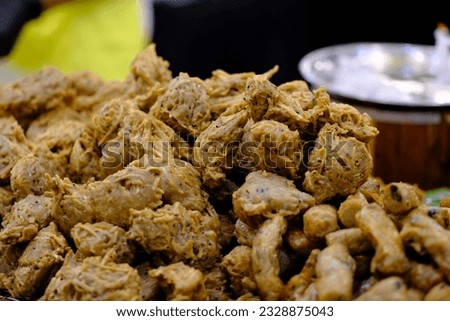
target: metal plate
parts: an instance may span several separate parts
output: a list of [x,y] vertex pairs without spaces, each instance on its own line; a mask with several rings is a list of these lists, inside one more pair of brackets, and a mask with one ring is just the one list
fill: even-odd
[[351,43],[327,47],[313,51],[302,58],[299,63],[299,69],[304,79],[316,88],[322,85],[326,86],[329,93],[333,96],[369,103],[391,106],[414,108],[432,107],[437,108],[450,108],[450,72],[444,75],[448,75],[448,80],[443,81],[442,75],[436,76],[431,74],[431,63],[435,60],[434,47],[430,46],[401,43]]

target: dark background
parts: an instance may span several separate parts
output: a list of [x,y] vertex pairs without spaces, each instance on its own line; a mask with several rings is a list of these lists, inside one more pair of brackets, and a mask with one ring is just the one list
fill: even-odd
[[158,53],[170,62],[172,71],[176,76],[181,70],[202,78],[209,77],[212,70],[220,68],[230,72],[255,71],[261,73],[278,64],[281,70],[274,76],[273,81],[278,83],[301,78],[298,69],[299,60],[307,53],[313,50],[330,45],[361,41],[376,42],[402,42],[434,45],[433,31],[439,21],[450,26],[450,12],[443,7],[443,2],[434,0],[421,2],[417,5],[411,2],[377,1],[359,1],[269,0],[154,0],[155,12],[155,26],[153,39],[157,46]]

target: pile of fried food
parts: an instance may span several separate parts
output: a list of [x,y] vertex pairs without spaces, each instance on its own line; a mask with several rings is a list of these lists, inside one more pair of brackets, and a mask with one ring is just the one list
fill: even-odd
[[304,81],[293,81],[277,86],[269,81],[277,66],[263,74],[214,71],[209,79],[204,80],[181,73],[173,79],[168,63],[158,56],[153,44],[134,58],[127,80],[106,82],[88,71],[67,75],[51,67],[0,88],[0,289],[2,296],[20,300],[354,300],[450,300],[450,199],[444,199],[439,207],[424,206],[424,193],[416,186],[400,182],[387,184],[372,176],[371,144],[378,132],[367,115],[346,104],[332,102],[324,87],[311,91]]

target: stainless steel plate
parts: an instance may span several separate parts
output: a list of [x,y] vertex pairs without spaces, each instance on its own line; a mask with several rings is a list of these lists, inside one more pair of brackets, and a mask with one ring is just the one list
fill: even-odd
[[299,69],[304,79],[314,87],[325,85],[330,94],[339,97],[347,98],[367,103],[404,107],[450,107],[450,70],[440,70],[439,75],[432,74],[432,64],[436,59],[433,46],[419,45],[400,43],[351,43],[322,48],[314,51],[303,57],[299,63]]

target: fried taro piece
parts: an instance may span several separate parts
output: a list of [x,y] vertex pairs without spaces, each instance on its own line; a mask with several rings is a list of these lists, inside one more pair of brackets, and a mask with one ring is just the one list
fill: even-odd
[[372,171],[373,165],[372,157],[365,143],[362,142],[353,137],[348,137],[344,135],[345,132],[335,124],[325,124],[321,129],[315,142],[315,146],[309,155],[308,167],[303,184],[304,189],[313,195],[319,203],[337,196],[347,196],[356,192],[359,187],[366,181]]
[[80,253],[85,256],[98,256],[102,257],[107,256],[117,263],[127,263],[131,264],[135,256],[135,248],[131,242],[127,238],[125,230],[119,227],[106,222],[100,222],[92,224],[88,223],[82,224],[80,223],[74,226],[71,231],[71,235],[77,249],[77,255]]
[[427,301],[450,301],[450,286],[444,282],[441,282],[435,286],[425,295],[424,300]]
[[156,208],[162,204],[161,200],[163,191],[160,186],[161,170],[157,168],[149,168],[128,167],[102,180],[80,185],[73,184],[68,178],[63,180],[57,177],[53,179],[53,187],[58,201],[58,207],[54,219],[62,231],[68,236],[71,229],[78,223],[91,223],[103,221],[122,227],[128,227],[131,223],[129,212],[130,209]]
[[364,196],[360,191],[356,193],[348,196],[346,200],[341,203],[338,210],[338,217],[341,224],[348,228],[355,227],[355,216],[364,206],[368,204],[368,202]]
[[0,118],[11,115],[20,121],[26,118],[34,116],[40,113],[57,107],[63,105],[70,105],[75,95],[75,91],[71,86],[70,79],[60,71],[52,67],[48,67],[19,80],[17,82],[9,83],[0,87]]
[[17,162],[23,157],[31,153],[31,146],[26,138],[22,128],[13,117],[0,117],[0,181],[5,180],[9,180],[11,173],[11,171]]
[[413,209],[419,206],[422,202],[423,196],[423,192],[416,186],[405,183],[391,183],[384,186],[382,190],[383,200],[384,209],[389,213],[391,213],[397,216],[406,214]]
[[25,198],[15,203],[9,213],[5,217],[2,223],[3,228],[0,232],[0,241],[13,244],[31,241],[38,233],[41,229],[46,227],[51,221],[53,213],[55,209],[55,198],[43,195],[39,196],[30,194]]
[[416,214],[420,215],[424,215],[430,217],[441,226],[446,230],[450,230],[450,208],[422,205],[421,205],[409,212],[407,218],[401,222],[403,223],[407,220],[408,216],[411,216]]
[[150,109],[150,114],[166,123],[176,131],[184,135],[189,135],[193,137],[198,137],[202,131],[208,127],[211,121],[210,109],[211,109],[208,95],[202,80],[196,77],[190,77],[185,73],[180,73],[179,76],[171,80],[165,93],[159,97],[157,101]]
[[50,282],[45,291],[42,300],[55,301],[136,301],[140,299],[141,285],[141,280],[137,271],[126,263],[118,264],[108,260],[110,258],[94,257],[88,257],[80,261],[78,261],[71,251],[67,255],[63,265]]
[[288,94],[294,101],[300,105],[303,110],[307,110],[314,107],[314,95],[309,89],[308,85],[305,81],[299,80],[289,81],[278,86],[278,89]]
[[287,222],[285,218],[279,214],[270,219],[266,220],[259,229],[254,239],[252,251],[251,255],[253,272],[255,279],[261,298],[265,300],[278,300],[282,292],[284,285],[279,275],[280,271],[280,265],[278,257],[278,251],[282,245],[283,235],[285,233],[287,226]]
[[294,182],[282,176],[264,171],[256,171],[247,175],[245,183],[233,194],[232,198],[234,213],[240,220],[249,225],[255,227],[262,223],[265,219],[277,216],[294,216],[305,210],[316,203],[314,199],[311,195],[300,191],[295,187]]
[[356,298],[357,301],[405,301],[409,299],[409,295],[408,290],[404,281],[400,277],[396,276],[391,276],[380,281],[376,283],[365,292]]
[[339,229],[337,218],[337,211],[332,205],[324,204],[320,204],[311,207],[304,213],[303,218],[303,229],[305,236],[309,239],[313,241],[318,241],[323,240],[326,235]]
[[329,246],[324,249],[318,254],[316,266],[316,270],[317,280],[315,281],[317,292],[317,296],[318,300],[351,300],[353,296],[353,281],[355,269],[355,262],[349,253],[347,247],[340,243],[336,243]]
[[431,218],[418,214],[409,215],[401,231],[400,235],[405,245],[411,247],[420,254],[427,253],[432,257],[434,261],[439,267],[448,280],[450,280],[450,231],[446,230]]
[[366,253],[372,249],[372,245],[370,241],[365,236],[361,229],[357,228],[349,228],[347,229],[343,229],[330,233],[325,236],[326,242],[328,246],[339,243],[344,245],[348,250],[351,255],[355,255],[359,254]]
[[233,248],[222,260],[221,265],[226,271],[229,277],[231,289],[232,289],[234,294],[239,297],[249,292],[256,294],[257,292],[257,287],[256,285],[252,267],[252,248],[244,245],[240,245]]
[[251,247],[252,247],[253,241],[255,236],[257,232],[257,228],[254,228],[250,226],[238,219],[235,223],[234,235],[236,236],[237,242],[241,245],[245,245]]
[[426,294],[433,287],[439,283],[444,281],[444,277],[441,271],[430,264],[426,264],[414,262],[411,262],[411,268],[408,274],[407,281],[408,279],[408,285],[412,287],[422,291]]
[[6,289],[5,280],[7,284],[8,283],[7,279],[13,274],[16,269],[18,265],[18,261],[23,252],[24,248],[22,246],[15,244],[8,244],[0,241],[0,289]]
[[179,203],[172,205],[167,205],[156,210],[149,208],[141,210],[131,210],[132,222],[128,235],[131,239],[135,240],[144,247],[144,249],[150,253],[159,252],[164,254],[173,262],[183,261],[198,266],[209,267],[215,262],[219,255],[220,246],[217,241],[217,231],[219,227],[219,222],[217,216],[212,216],[192,210],[188,210]]
[[359,187],[358,191],[362,194],[363,194],[367,201],[371,203],[371,202],[375,202],[381,205],[382,203],[382,191],[384,184],[380,178],[376,178],[371,176]]
[[207,300],[208,296],[205,286],[203,273],[199,270],[192,267],[188,266],[181,262],[177,262],[166,266],[161,266],[148,272],[150,276],[159,279],[159,284],[166,294],[167,300],[178,301]]
[[285,286],[283,290],[282,299],[298,301],[307,299],[305,293],[308,288],[316,279],[316,268],[317,258],[320,252],[320,249],[313,249],[309,255],[300,273],[292,277]]
[[17,268],[11,276],[6,282],[6,286],[10,294],[17,299],[36,299],[36,296],[40,295],[60,267],[63,263],[65,255],[69,251],[69,247],[65,238],[58,230],[56,225],[52,222],[46,227],[39,231],[35,238],[28,244],[23,253],[19,259]]
[[375,249],[375,253],[371,265],[371,272],[374,273],[378,272],[385,275],[400,275],[406,272],[410,266],[408,259],[405,255],[402,240],[393,222],[389,218],[382,208],[375,202],[365,206],[361,211],[356,214],[355,218],[356,224],[370,241]]
[[14,204],[14,195],[10,188],[8,187],[0,187],[0,223],[1,223],[5,216],[10,212],[12,207]]
[[227,277],[224,270],[218,266],[207,272],[205,272],[204,277],[204,282],[205,286],[208,296],[208,301],[223,301],[230,300],[230,293]]
[[302,146],[299,131],[291,131],[286,125],[273,120],[262,120],[252,125],[244,135],[238,153],[238,166],[250,170],[264,170],[295,179],[299,177],[298,173],[301,165],[302,157]]
[[321,243],[310,239],[307,237],[301,227],[297,226],[298,227],[290,227],[286,233],[285,240],[290,249],[291,249],[296,253],[302,256],[308,257],[313,250],[317,248],[321,247]]

